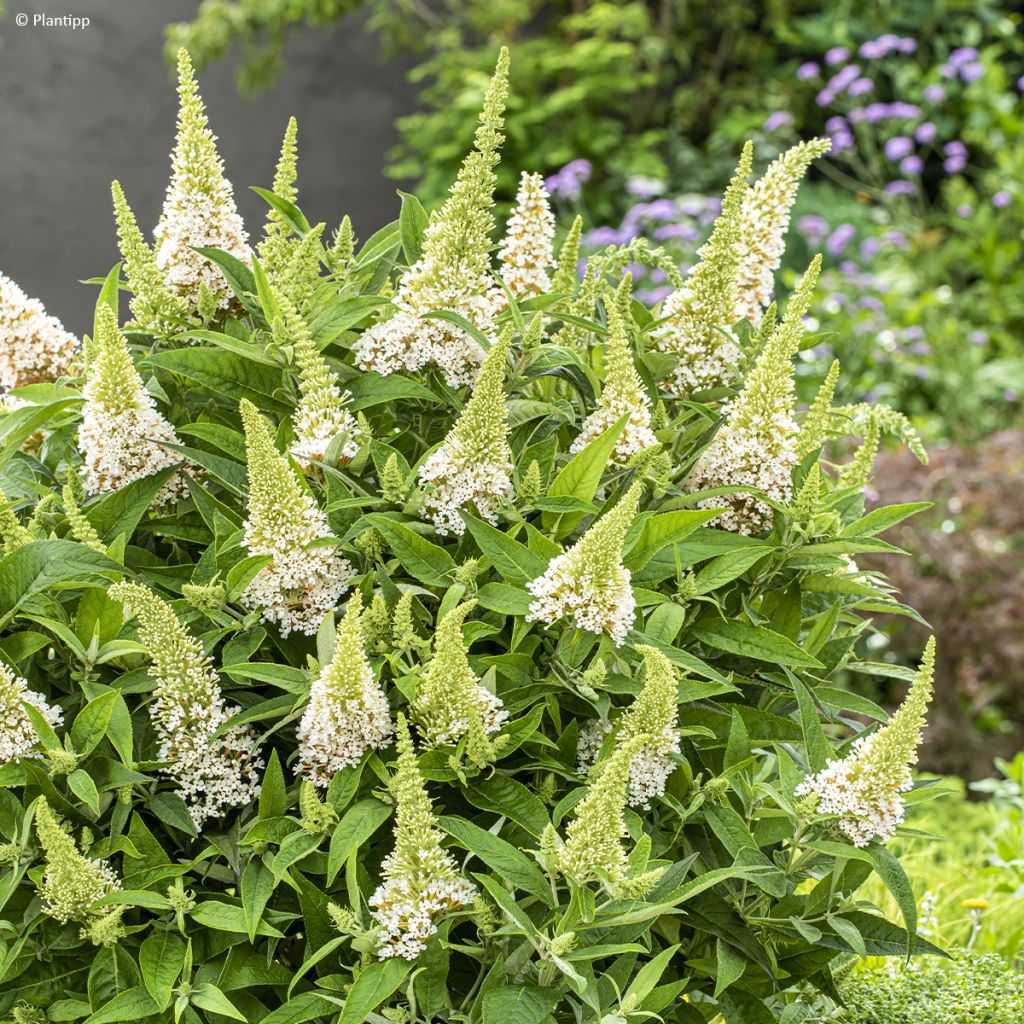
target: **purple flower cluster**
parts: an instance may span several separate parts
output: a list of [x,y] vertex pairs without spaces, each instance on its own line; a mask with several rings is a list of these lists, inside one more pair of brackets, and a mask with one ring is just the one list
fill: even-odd
[[590,179],[592,172],[592,165],[587,159],[576,159],[571,161],[554,174],[545,180],[545,187],[552,197],[571,200],[578,200],[582,193],[582,185]]
[[949,55],[947,63],[941,66],[939,70],[942,77],[949,79],[959,78],[963,83],[969,83],[980,79],[984,73],[984,68],[978,60],[980,51],[973,47],[962,47],[954,50]]
[[866,60],[877,60],[882,59],[894,53],[906,55],[914,53],[917,49],[916,41],[908,37],[899,37],[890,33],[886,33],[876,39],[865,42],[859,49],[859,55]]

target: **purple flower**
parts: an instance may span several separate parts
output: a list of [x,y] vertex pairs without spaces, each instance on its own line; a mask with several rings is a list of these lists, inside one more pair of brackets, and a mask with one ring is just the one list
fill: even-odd
[[992,205],[998,208],[1004,208],[1010,205],[1011,201],[1011,197],[1009,193],[1005,191],[999,191],[992,196]]
[[810,79],[818,76],[820,72],[820,68],[818,64],[814,62],[805,62],[798,67],[796,73],[797,79],[802,81]]
[[901,101],[896,101],[889,105],[889,116],[896,118],[911,120],[919,116],[921,112],[919,106]]
[[886,141],[884,151],[887,158],[892,161],[898,161],[910,154],[913,150],[913,142],[908,136],[894,136]]
[[830,137],[832,144],[832,153],[837,154],[854,147],[854,139],[852,134],[847,129],[833,133]]
[[913,374],[919,379],[928,379],[930,376],[930,371],[929,367],[921,365],[913,367]]
[[785,111],[776,111],[769,115],[765,120],[762,127],[765,132],[771,134],[793,123],[793,118],[791,114]]
[[883,304],[878,297],[869,295],[867,296],[863,296],[858,299],[857,304],[862,309],[874,310],[876,311],[881,309]]
[[1024,92],[1024,76],[1021,76],[1017,81],[1017,87],[1019,91]]
[[824,59],[827,66],[835,66],[843,63],[849,59],[850,54],[849,50],[840,46],[830,48],[825,54]]
[[923,168],[923,162],[919,156],[913,154],[904,158],[900,163],[900,170],[902,174],[909,176],[915,176],[920,174]]
[[862,259],[869,260],[873,258],[881,250],[881,244],[878,238],[870,237],[863,240],[860,245],[860,254]]
[[588,181],[592,172],[592,166],[589,160],[578,158],[568,163],[562,168],[562,172],[577,178],[583,182]]
[[900,52],[906,54],[911,54],[917,51],[917,42],[913,39],[908,37],[904,37],[897,40],[896,49]]
[[840,272],[848,277],[855,277],[858,273],[859,268],[853,260],[845,259],[839,262],[839,268]]
[[979,346],[987,345],[989,341],[989,336],[987,332],[983,330],[977,329],[970,332],[968,336],[969,343]]
[[830,133],[846,130],[847,126],[846,119],[840,115],[835,115],[828,118],[825,123],[825,130]]
[[826,242],[826,249],[831,256],[837,257],[841,255],[856,235],[856,230],[852,224],[844,223],[837,226],[829,236]]
[[860,96],[869,93],[873,90],[874,86],[873,82],[869,78],[863,77],[859,77],[850,84],[847,90],[848,94],[852,97]]
[[962,141],[954,140],[945,144],[943,148],[945,155],[950,156],[957,156],[966,157],[968,153],[966,145]]
[[863,109],[864,119],[870,123],[876,123],[884,119],[889,116],[889,108],[887,104],[877,102],[870,104]]
[[587,246],[602,247],[619,243],[620,238],[620,234],[616,229],[609,226],[599,226],[586,233],[585,238]]
[[910,346],[911,352],[917,355],[929,355],[932,351],[932,346],[925,341],[917,341]]
[[905,235],[898,231],[886,231],[883,236],[883,241],[900,249],[905,250],[907,246],[907,240]]
[[626,183],[626,193],[637,196],[643,199],[648,199],[659,194],[664,191],[664,184],[656,179],[648,178],[640,176],[629,177]]
[[[849,301],[848,296],[841,292],[834,292],[828,296],[827,302],[840,307],[848,305]],[[818,345],[811,350],[818,358],[822,358],[828,354],[828,345]],[[823,351],[819,354],[817,349],[823,349]]]
[[662,287],[658,288],[637,292],[637,298],[646,305],[650,306],[654,305],[668,297],[675,290],[671,287]]
[[1006,388],[1003,392],[1003,398],[1008,402],[1015,402],[1018,398],[1018,391],[1014,388]]
[[887,184],[883,190],[883,195],[887,198],[891,198],[900,195],[916,195],[917,189],[914,183],[903,179],[897,179]]
[[952,156],[944,160],[943,167],[946,173],[951,174],[955,174],[963,171],[967,163],[966,158],[959,156]]
[[854,65],[847,65],[840,70],[828,83],[828,88],[837,92],[844,90],[860,77],[860,70],[858,66]]
[[682,223],[664,225],[655,229],[653,233],[655,241],[666,241],[676,239],[688,242],[697,240],[700,236],[699,231],[690,224]]
[[868,60],[877,60],[887,55],[887,49],[881,44],[879,40],[868,41],[861,45],[858,52],[861,57]]
[[820,216],[813,214],[809,214],[799,218],[797,222],[797,229],[808,241],[813,246],[818,245],[828,233],[829,227],[826,221]]
[[973,208],[967,204],[962,204],[956,207],[956,215],[964,219],[967,219],[973,216],[974,212]]
[[946,93],[942,85],[938,84],[933,84],[926,87],[923,92],[923,97],[927,102],[934,103],[940,103],[945,97]]
[[578,199],[581,194],[581,185],[590,178],[592,171],[592,165],[586,159],[576,159],[568,163],[554,175],[547,178],[545,184],[548,191],[553,197],[572,199]]
[[819,91],[815,98],[816,104],[820,107],[825,107],[831,104],[835,98],[835,94],[830,88],[826,88],[820,91]]
[[910,325],[903,332],[904,338],[911,341],[923,339],[925,335],[923,328],[918,325]]
[[961,80],[966,83],[972,82],[981,78],[984,74],[984,69],[982,65],[978,63],[971,63],[963,66],[959,70]]
[[975,61],[979,55],[978,49],[971,47],[962,47],[953,50],[950,54],[948,58],[949,63],[955,67],[959,67]]
[[939,67],[939,72],[940,76],[947,79],[951,79],[956,77],[956,68],[949,64],[944,64]]
[[933,122],[926,121],[919,125],[915,130],[914,135],[916,140],[920,143],[930,143],[936,137],[937,131],[936,127]]

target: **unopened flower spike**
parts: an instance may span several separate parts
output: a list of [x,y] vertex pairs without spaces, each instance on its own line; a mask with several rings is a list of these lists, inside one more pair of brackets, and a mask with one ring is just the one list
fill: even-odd
[[417,632],[413,616],[412,605],[415,596],[411,590],[406,590],[401,596],[395,607],[392,622],[392,635],[395,649],[403,653],[407,653],[424,648],[429,647],[429,641],[420,637]]
[[784,237],[789,225],[790,213],[800,184],[810,163],[830,150],[832,142],[826,138],[816,138],[797,144],[778,157],[768,168],[765,173],[745,194],[742,207],[737,278],[737,304],[733,320],[745,318],[757,325],[764,309],[770,302],[774,289],[774,274],[778,270],[784,250]]
[[873,839],[883,843],[891,839],[904,818],[905,808],[903,794],[913,788],[912,767],[917,761],[917,751],[922,739],[926,710],[932,696],[935,656],[935,641],[933,636],[927,644],[921,664],[904,702],[881,729],[855,740],[849,753],[843,760],[830,760],[824,770],[806,778],[795,791],[796,796],[816,799],[815,812],[820,815],[837,817],[840,828],[857,847],[867,846]]
[[0,389],[11,389],[38,382],[55,380],[69,371],[79,340],[64,329],[60,321],[47,314],[40,300],[28,297],[14,281],[0,272]]
[[441,845],[442,838],[418,764],[405,717],[400,713],[397,717],[397,739],[398,761],[391,787],[395,802],[395,847],[382,864],[382,881],[369,900],[373,915],[383,934],[378,956],[382,959],[396,956],[413,961],[424,950],[430,937],[436,933],[438,920],[455,910],[472,905],[477,894],[476,887],[460,876],[454,859]]
[[873,424],[876,423],[880,431],[894,436],[904,443],[921,464],[928,465],[928,456],[920,435],[904,414],[881,402],[875,403],[860,403],[855,405],[832,408],[831,428],[847,435],[866,438]]
[[825,379],[822,383],[813,402],[807,410],[796,441],[794,451],[797,461],[801,461],[812,452],[821,448],[827,439],[830,426],[832,402],[840,371],[840,364],[838,360],[833,360]]
[[[542,175],[523,171],[514,208],[507,225],[505,237],[498,251],[501,277],[515,298],[521,300],[544,294],[551,290],[549,271],[554,261],[552,244],[555,232],[555,221]],[[496,297],[500,305],[504,305],[504,293],[499,289],[501,295]]]
[[675,669],[662,652],[650,645],[638,645],[636,649],[643,657],[645,676],[643,688],[619,721],[619,744],[632,742],[638,737],[644,737],[644,743],[636,750],[630,762],[628,802],[631,806],[649,808],[651,800],[664,794],[667,780],[674,767],[673,757],[680,754],[678,727],[678,693]]
[[511,345],[512,329],[509,325],[488,353],[470,397],[459,418],[442,443],[423,463],[419,472],[419,479],[426,489],[425,506],[432,518],[438,533],[462,535],[466,525],[458,513],[463,509],[472,510],[490,523],[496,523],[499,504],[513,497],[511,450],[508,443],[507,408],[505,390],[505,361]]
[[848,487],[863,488],[868,483],[880,445],[880,425],[877,418],[871,418],[869,422],[863,441],[851,461],[842,467],[839,474],[838,485],[844,488]]
[[[269,276],[273,277],[280,268],[288,251],[288,241],[294,230],[287,218],[272,205],[268,212],[264,230],[264,236],[258,247],[260,262]],[[297,134],[298,130],[297,121],[294,116],[289,119],[283,139],[274,177],[272,190],[276,196],[294,204],[297,198]]]
[[132,293],[130,309],[139,327],[161,337],[169,335],[178,327],[178,321],[188,315],[188,306],[180,294],[168,287],[153,250],[144,237],[119,183],[115,179],[111,188],[119,246],[128,283]]
[[277,451],[269,424],[252,403],[244,398],[239,406],[245,432],[249,491],[243,542],[251,554],[271,555],[273,560],[254,577],[241,598],[246,606],[262,609],[264,620],[278,623],[285,637],[293,630],[315,635],[325,614],[333,611],[355,573],[350,563],[329,546],[309,547],[313,542],[330,535],[326,519],[284,456]]
[[477,603],[469,600],[447,613],[438,625],[434,646],[434,655],[427,666],[417,687],[412,709],[417,725],[425,740],[432,745],[456,744],[471,732],[471,724],[476,724],[486,735],[497,731],[508,716],[500,699],[483,686],[469,664],[462,628],[466,616]]
[[367,659],[361,619],[361,599],[358,591],[353,591],[336,634],[335,654],[329,664],[323,667],[311,686],[309,701],[298,728],[298,750],[297,773],[321,787],[327,787],[336,773],[346,767],[357,765],[367,750],[382,748],[390,743],[393,732],[388,703]]
[[[730,486],[755,488],[777,502],[788,503],[791,497],[791,474],[796,462],[795,446],[798,430],[795,418],[794,358],[804,333],[803,319],[809,308],[821,263],[820,255],[814,259],[789,300],[784,317],[762,350],[739,395],[724,407],[725,422],[693,468],[688,483],[692,491]],[[773,508],[754,494],[738,491],[731,495],[700,500],[699,507],[716,508],[728,503],[729,509],[711,523],[747,535],[767,530],[773,522]]]
[[679,362],[666,386],[675,394],[686,395],[716,387],[730,380],[742,353],[730,328],[736,319],[737,287],[743,204],[752,163],[752,145],[748,142],[744,148],[739,165],[724,195],[721,213],[708,240],[698,252],[699,260],[684,283],[666,299],[661,313],[667,320],[651,334],[654,349],[676,356]]
[[151,659],[149,674],[155,681],[154,698],[148,709],[159,743],[157,759],[167,764],[166,773],[173,780],[197,827],[208,819],[221,817],[228,808],[245,805],[258,795],[263,760],[259,757],[257,738],[248,725],[233,726],[217,737],[216,732],[242,709],[225,705],[219,680],[199,640],[189,633],[166,602],[142,585],[121,581],[110,588],[110,596],[124,605],[127,612],[139,620],[138,637]]
[[6,555],[20,547],[32,542],[35,538],[31,531],[26,527],[22,525],[6,496],[0,490],[0,553]]
[[629,418],[613,449],[610,462],[621,466],[639,452],[659,444],[651,428],[651,402],[635,366],[624,311],[628,311],[631,292],[631,276],[625,275],[613,299],[606,300],[608,316],[608,336],[605,353],[605,382],[595,410],[586,419],[570,448],[573,453],[580,451],[625,416]]
[[179,107],[176,144],[172,157],[172,174],[160,220],[154,232],[157,244],[156,261],[168,284],[194,308],[198,308],[201,286],[205,284],[222,309],[228,306],[232,294],[218,265],[195,250],[197,246],[223,249],[248,266],[251,260],[247,234],[235,205],[232,185],[224,176],[222,161],[216,149],[216,139],[209,127],[203,102],[199,94],[188,52],[180,48],[177,57]]
[[576,215],[559,251],[557,266],[551,285],[551,291],[558,294],[572,295],[576,290],[579,284],[579,272],[578,268],[580,244],[583,220],[581,215]]
[[332,259],[337,272],[344,273],[347,269],[354,256],[355,240],[350,217],[345,214],[336,233],[331,252]]
[[590,527],[573,547],[551,559],[544,574],[526,586],[534,596],[526,620],[553,624],[563,617],[568,618],[579,628],[596,633],[607,633],[617,646],[621,646],[634,621],[636,604],[631,585],[631,574],[623,563],[622,547],[625,536],[637,513],[643,484],[637,481],[616,505]]
[[509,53],[502,48],[493,77],[486,93],[473,151],[467,156],[444,205],[425,228],[421,257],[402,276],[394,302],[396,313],[367,331],[355,346],[360,368],[384,374],[406,371],[416,372],[434,363],[450,386],[457,387],[473,382],[485,354],[479,342],[459,326],[444,320],[422,317],[426,312],[452,310],[489,336],[492,332],[495,303],[490,274],[490,251],[494,220],[492,210],[500,145],[503,141],[504,112],[508,91]]
[[268,277],[275,290],[289,299],[293,306],[303,314],[307,313],[320,282],[321,263],[324,253],[321,239],[326,227],[325,223],[318,223],[299,239],[282,239],[279,262],[275,269],[268,271]]
[[300,399],[293,415],[293,426],[296,438],[290,450],[297,463],[306,470],[312,463],[323,461],[332,442],[340,435],[344,437],[338,454],[337,465],[345,465],[355,457],[363,439],[355,419],[345,405],[348,395],[339,385],[337,376],[332,372],[314,344],[307,321],[284,294],[277,295],[284,330],[293,349],[295,362],[299,370]]
[[568,826],[564,845],[557,851],[557,870],[578,884],[607,879],[614,883],[625,879],[629,866],[623,842],[627,835],[624,817],[629,789],[632,760],[641,750],[649,738],[637,735],[619,746],[606,762],[599,762],[591,772],[599,771],[584,797],[576,807],[574,818]]
[[121,889],[120,882],[111,866],[105,860],[96,860],[86,856],[79,851],[72,836],[63,829],[44,796],[40,796],[35,806],[35,828],[45,860],[43,880],[39,888],[45,913],[63,925],[71,920],[85,921],[89,910],[103,896]]
[[107,549],[99,535],[81,508],[81,501],[85,498],[82,485],[72,470],[68,482],[62,487],[62,496],[71,533],[76,541],[100,553],[106,554]]
[[812,520],[819,507],[821,500],[823,477],[819,463],[815,462],[808,471],[805,479],[794,499],[791,506],[792,519],[797,523],[806,523]]
[[0,765],[15,764],[23,759],[40,756],[39,739],[24,706],[26,703],[34,707],[51,727],[59,726],[63,719],[62,710],[56,706],[51,706],[43,695],[28,688],[28,683],[4,662],[0,660]]
[[[114,313],[107,304],[101,302],[97,308],[97,333],[83,391],[86,398],[77,439],[84,458],[85,488],[93,494],[115,491],[132,482],[182,462],[182,456],[159,443],[181,444],[173,426],[161,415],[135,367]],[[154,504],[159,507],[172,503],[187,491],[186,475],[179,471],[171,476],[155,497]]]

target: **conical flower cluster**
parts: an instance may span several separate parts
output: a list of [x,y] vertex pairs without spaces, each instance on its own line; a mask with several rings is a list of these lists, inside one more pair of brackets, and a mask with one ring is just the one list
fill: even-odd
[[[259,246],[260,261],[268,276],[273,278],[286,260],[290,246],[289,240],[294,230],[287,218],[272,206],[269,211],[264,229],[264,237]],[[297,136],[298,128],[296,118],[291,116],[286,127],[272,188],[275,195],[292,203],[297,200]]]
[[504,389],[506,357],[511,343],[511,332],[504,332],[488,353],[470,398],[459,419],[441,444],[423,463],[419,472],[419,480],[427,489],[424,503],[441,535],[464,533],[465,524],[459,514],[461,509],[474,509],[479,516],[495,524],[499,504],[513,496],[511,451],[508,444],[507,409]]
[[613,301],[607,302],[608,330],[605,383],[596,408],[587,418],[570,448],[573,453],[580,451],[625,416],[629,418],[612,452],[611,463],[622,465],[639,452],[658,443],[651,427],[651,402],[634,364],[625,316],[630,298],[630,279],[627,274]]
[[490,275],[490,247],[494,221],[492,210],[500,145],[503,141],[503,116],[508,90],[509,52],[503,48],[487,93],[475,139],[475,148],[466,158],[446,202],[426,227],[421,257],[402,276],[395,301],[396,313],[366,332],[355,347],[361,369],[387,374],[403,371],[417,372],[432,363],[439,367],[449,385],[455,388],[473,382],[485,354],[479,342],[459,326],[439,319],[420,319],[431,310],[456,312],[481,331],[490,335],[495,306]]
[[339,386],[337,377],[331,370],[313,343],[308,325],[288,298],[278,294],[278,303],[281,310],[282,326],[293,347],[295,361],[299,370],[300,400],[293,415],[293,423],[296,439],[290,450],[297,463],[306,470],[312,462],[323,462],[334,438],[344,435],[337,453],[336,465],[344,465],[351,461],[358,452],[362,437],[358,424],[345,405],[348,396]]
[[0,272],[0,388],[9,389],[43,381],[51,381],[67,373],[79,341],[64,329],[60,321],[47,313],[39,300],[28,297],[14,281]]
[[110,588],[109,594],[139,620],[139,639],[151,658],[150,675],[155,681],[154,697],[149,713],[159,741],[158,759],[167,763],[166,773],[174,780],[197,828],[208,818],[219,818],[227,808],[245,805],[259,794],[259,773],[263,767],[255,735],[247,725],[234,726],[218,736],[217,731],[242,709],[225,706],[218,678],[199,641],[186,630],[168,604],[142,585],[122,581]]
[[795,456],[799,462],[812,452],[822,447],[827,439],[830,426],[833,398],[840,371],[840,364],[838,360],[833,360],[825,379],[822,383],[814,400],[805,414],[795,445]]
[[674,767],[673,756],[680,753],[678,729],[678,694],[675,670],[664,654],[650,645],[638,645],[636,649],[644,658],[645,680],[643,688],[619,722],[619,744],[628,743],[642,736],[644,740],[630,761],[628,802],[631,806],[649,809],[651,800],[664,794],[667,780]]
[[[181,462],[183,457],[157,442],[180,444],[174,428],[158,411],[135,366],[113,312],[104,302],[97,307],[97,333],[90,346],[91,359],[87,368],[84,389],[85,403],[78,435],[79,447],[84,457],[85,483],[87,490],[94,494],[118,490],[133,481],[153,474]],[[170,478],[153,501],[158,507],[172,502],[187,490],[184,473],[177,473]]]
[[653,348],[677,357],[678,363],[666,385],[674,394],[687,395],[719,386],[731,379],[741,353],[730,327],[736,319],[739,252],[742,229],[742,209],[752,162],[752,148],[749,143],[745,147],[738,167],[724,195],[721,213],[708,240],[698,253],[699,259],[684,284],[666,299],[661,314],[667,320],[651,334]]
[[393,732],[387,700],[376,680],[366,655],[361,618],[361,598],[355,591],[350,599],[337,633],[335,654],[330,663],[323,667],[311,686],[309,702],[297,730],[299,744],[297,773],[319,786],[327,787],[338,770],[358,764],[366,750],[382,748],[390,742]]
[[204,286],[222,308],[228,305],[231,296],[225,278],[216,264],[196,251],[194,247],[220,248],[248,265],[251,261],[246,231],[235,205],[232,185],[224,176],[223,163],[216,149],[216,138],[210,130],[187,50],[178,51],[178,90],[180,102],[175,150],[172,155],[172,176],[167,192],[160,221],[154,231],[157,246],[156,261],[168,285],[180,294],[193,309],[198,307]]
[[557,854],[557,869],[579,885],[594,880],[622,881],[627,876],[628,862],[623,842],[627,834],[624,817],[630,780],[631,762],[647,739],[643,736],[634,738],[619,746],[606,762],[599,762],[592,770],[592,777],[596,775],[585,796],[576,807],[574,818],[567,828],[566,841]]
[[784,250],[784,239],[790,220],[790,213],[801,181],[811,162],[829,151],[832,143],[826,137],[802,142],[782,154],[769,166],[765,173],[745,194],[742,207],[737,270],[737,303],[734,320],[747,319],[756,325],[760,321],[763,309],[771,302],[774,289],[774,274],[778,270]]
[[40,796],[35,808],[35,821],[36,831],[45,859],[43,880],[39,890],[45,913],[62,924],[72,920],[82,921],[91,907],[103,896],[121,889],[120,881],[107,861],[92,859],[80,853],[71,835],[65,831],[51,809],[45,797]]
[[[523,300],[551,291],[549,271],[554,264],[553,245],[555,221],[542,175],[523,171],[514,209],[507,224],[505,237],[498,251],[501,277],[516,300]],[[503,291],[500,298],[504,300]]]
[[526,618],[528,622],[545,622],[550,625],[565,617],[572,619],[576,626],[591,633],[607,633],[620,648],[636,617],[636,605],[629,571],[622,562],[622,543],[639,507],[641,484],[637,481],[622,497],[616,505],[589,528],[572,547],[551,559],[544,574],[525,586],[534,597]]
[[158,336],[168,335],[178,326],[177,321],[188,315],[188,305],[181,295],[168,287],[152,249],[145,240],[119,183],[114,181],[111,188],[119,245],[125,272],[132,294],[130,308],[137,324],[142,328]]
[[5,494],[0,490],[0,554],[6,555],[30,542],[35,539],[31,531],[22,525]]
[[417,687],[412,709],[418,727],[427,742],[433,745],[456,744],[471,731],[472,724],[476,722],[486,734],[496,732],[507,717],[501,700],[482,685],[470,666],[461,629],[465,618],[476,603],[470,600],[447,612],[438,627],[434,647],[434,655]]
[[63,714],[60,708],[49,704],[41,693],[28,689],[28,682],[0,660],[0,765],[10,764],[39,755],[38,738],[24,707],[26,703],[32,705],[51,726],[55,727],[62,722]]
[[[789,503],[791,495],[791,473],[797,461],[795,451],[798,429],[794,418],[795,400],[792,359],[798,350],[804,331],[803,319],[809,307],[820,268],[820,257],[815,258],[788,302],[785,317],[769,337],[739,395],[722,410],[726,420],[694,467],[688,482],[692,490],[731,487],[755,488],[777,502]],[[739,491],[729,496],[702,499],[700,507],[717,508],[726,502],[730,509],[711,522],[744,535],[762,532],[772,525],[772,507],[755,494]]]
[[278,623],[284,636],[294,630],[313,635],[326,614],[333,611],[354,573],[351,565],[330,546],[310,546],[330,534],[326,519],[285,458],[277,451],[269,425],[252,403],[243,399],[239,408],[245,430],[249,488],[248,515],[244,525],[244,543],[252,555],[271,555],[273,560],[254,577],[241,599],[248,606],[262,609],[264,620]]
[[398,763],[391,787],[396,806],[395,847],[382,864],[383,880],[368,901],[383,935],[378,954],[381,959],[398,956],[412,961],[423,951],[429,938],[436,933],[438,920],[462,906],[471,906],[477,894],[475,887],[459,875],[454,858],[444,850],[429,796],[426,790],[404,716],[399,713],[397,735]]
[[840,829],[860,848],[875,840],[887,843],[903,821],[905,810],[902,794],[913,788],[912,767],[917,761],[917,749],[921,742],[927,706],[931,698],[935,656],[934,636],[928,642],[922,662],[904,702],[885,726],[873,733],[855,740],[850,753],[843,760],[830,760],[823,770],[805,779],[795,791],[796,796],[817,797],[816,813],[837,817]]

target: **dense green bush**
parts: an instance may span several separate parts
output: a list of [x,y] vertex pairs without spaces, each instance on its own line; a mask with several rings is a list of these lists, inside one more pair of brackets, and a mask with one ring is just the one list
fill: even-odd
[[[839,675],[888,673],[865,645],[874,612],[914,615],[851,558],[890,547],[876,535],[922,508],[917,502],[865,512],[864,492],[883,427],[911,433],[891,409],[832,407],[833,370],[808,413],[797,418],[792,375],[820,263],[812,261],[778,319],[771,294],[790,202],[819,141],[794,148],[754,187],[747,146],[700,262],[662,320],[633,298],[626,263],[651,261],[683,285],[664,253],[638,241],[600,253],[580,282],[572,239],[554,267],[553,221],[539,176],[526,175],[494,267],[492,207],[507,85],[507,52],[488,89],[475,141],[443,207],[431,216],[409,195],[397,220],[357,247],[346,218],[329,245],[296,206],[296,124],[289,124],[262,242],[251,252],[184,52],[180,53],[178,138],[164,212],[149,245],[115,182],[114,205],[123,260],[101,283],[94,327],[72,368],[13,389],[0,420],[0,696],[2,711],[0,1007],[16,1021],[368,1021],[599,1022],[775,1021],[810,990],[836,995],[831,964],[846,953],[894,956],[937,950],[916,934],[916,898],[887,842],[929,784],[911,781],[935,664],[932,643],[895,715],[834,684]],[[3,355],[64,338],[40,307],[9,290]],[[875,873],[893,895],[906,928],[873,911],[858,890]],[[865,439],[851,459],[838,466],[820,457],[825,439],[845,429]]]

